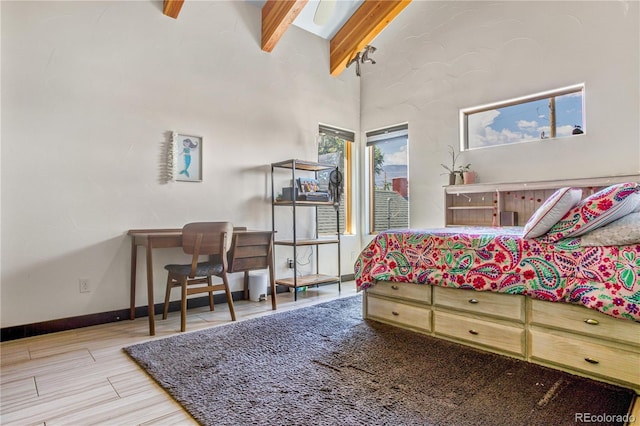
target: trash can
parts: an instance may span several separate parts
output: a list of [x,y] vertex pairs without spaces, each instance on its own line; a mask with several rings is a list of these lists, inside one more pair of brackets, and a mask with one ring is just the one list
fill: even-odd
[[256,302],[268,299],[267,298],[268,284],[268,275],[267,271],[254,271],[249,273],[249,300]]

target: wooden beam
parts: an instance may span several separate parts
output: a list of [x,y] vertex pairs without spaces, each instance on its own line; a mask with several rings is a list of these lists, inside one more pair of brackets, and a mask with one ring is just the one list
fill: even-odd
[[346,67],[347,63],[351,59],[377,36],[412,0],[366,0],[330,41],[330,73],[334,76],[339,75]]
[[185,0],[164,0],[163,9],[163,14],[172,18],[177,19],[183,4]]
[[262,9],[262,38],[261,43],[263,51],[271,52],[277,43],[304,7],[309,0],[267,0]]

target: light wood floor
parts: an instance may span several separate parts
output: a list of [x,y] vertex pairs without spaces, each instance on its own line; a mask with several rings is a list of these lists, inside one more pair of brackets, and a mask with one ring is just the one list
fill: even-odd
[[[34,425],[186,425],[197,424],[189,415],[133,362],[121,349],[128,345],[180,334],[180,312],[172,312],[166,321],[156,316],[156,337],[148,336],[148,317],[5,342],[0,345],[1,372],[0,393],[0,424],[25,426]],[[294,302],[292,293],[281,293],[277,295],[278,309],[272,312],[270,299],[260,302],[242,301],[234,302],[238,321],[298,308],[356,294],[355,282],[342,283],[342,291],[338,293],[337,285],[326,285],[298,293],[298,300]],[[231,323],[226,304],[216,304],[214,313],[206,307],[189,310],[187,320],[187,332]]]

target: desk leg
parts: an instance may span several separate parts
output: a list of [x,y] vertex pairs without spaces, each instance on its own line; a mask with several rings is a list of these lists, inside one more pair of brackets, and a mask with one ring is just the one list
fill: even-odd
[[147,278],[148,304],[149,330],[151,336],[155,335],[155,317],[154,319],[155,311],[154,307],[153,280],[152,251],[152,245],[150,241],[149,241],[146,247],[146,256]]
[[275,274],[274,270],[273,249],[273,240],[272,238],[269,248],[267,259],[269,276],[271,293],[272,310],[276,310],[276,295]]
[[248,300],[249,298],[249,273],[250,272],[246,271],[244,273],[243,289],[244,291],[243,296],[244,300]]
[[269,272],[270,286],[271,292],[272,310],[276,310],[276,292],[275,277],[273,268],[271,263],[271,265],[269,268]]
[[132,237],[131,258],[131,265],[130,288],[130,320],[135,320],[135,302],[136,280],[137,256],[137,246],[135,243],[134,239],[136,238]]

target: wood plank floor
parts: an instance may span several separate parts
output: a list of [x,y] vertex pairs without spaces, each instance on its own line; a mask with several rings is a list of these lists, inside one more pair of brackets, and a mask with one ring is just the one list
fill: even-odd
[[[148,336],[148,319],[144,317],[131,321],[124,321],[0,343],[0,424],[4,426],[103,425],[193,425],[197,424],[186,412],[136,365],[121,349],[129,345],[179,334],[180,322],[179,312],[173,312],[165,322],[156,316],[156,337]],[[303,307],[356,294],[355,282],[342,283],[342,291],[338,293],[337,285],[326,285],[298,293],[298,300],[294,302],[292,293],[278,293],[278,311],[272,311],[270,299],[262,302],[241,301],[235,302],[236,313],[239,321]],[[217,304],[213,313],[206,307],[188,310],[187,332],[231,323],[226,304]],[[637,423],[640,418],[640,405],[637,400],[633,412]]]
[[[0,424],[25,426],[32,425],[189,425],[197,423],[123,352],[122,348],[129,345],[179,334],[180,324],[180,312],[172,312],[166,321],[156,316],[156,337],[148,336],[148,317],[5,342],[0,344]],[[336,284],[322,286],[298,293],[298,300],[294,302],[293,293],[281,293],[277,295],[278,309],[272,312],[270,299],[261,302],[243,301],[234,302],[238,321],[303,307],[356,294],[355,282],[344,282],[339,293]],[[187,332],[231,323],[226,303],[216,305],[213,313],[206,307],[188,310]]]

